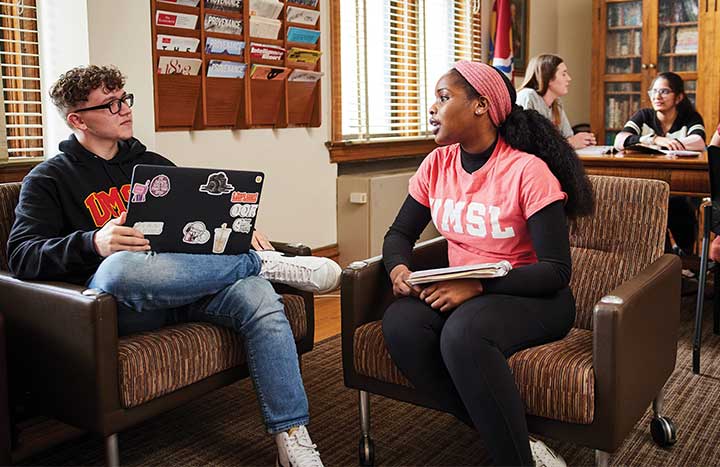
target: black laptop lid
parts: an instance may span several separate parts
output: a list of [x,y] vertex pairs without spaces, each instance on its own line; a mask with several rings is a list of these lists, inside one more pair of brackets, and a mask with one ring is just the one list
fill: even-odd
[[150,242],[152,251],[203,254],[239,254],[249,251],[265,175],[260,172],[145,165],[136,165],[133,171],[126,225],[142,231]]

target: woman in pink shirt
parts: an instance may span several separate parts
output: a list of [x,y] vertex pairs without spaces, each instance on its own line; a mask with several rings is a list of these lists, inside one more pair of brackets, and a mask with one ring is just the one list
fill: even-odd
[[[433,399],[437,407],[453,414],[477,429],[497,465],[565,465],[563,460],[540,442],[529,438],[524,406],[506,359],[517,351],[565,337],[575,319],[575,302],[569,287],[571,265],[567,218],[590,214],[594,204],[591,188],[575,152],[549,120],[532,110],[523,110],[514,104],[516,91],[501,72],[485,64],[460,61],[436,83],[436,100],[429,111],[436,143],[443,145],[427,156],[409,183],[409,195],[385,238],[383,257],[397,300],[388,308],[383,320],[383,331],[392,359],[415,387]],[[424,287],[408,286],[412,246],[431,219],[448,242],[449,265],[454,266],[509,260],[514,267],[506,277],[486,280],[471,279],[440,282]]]

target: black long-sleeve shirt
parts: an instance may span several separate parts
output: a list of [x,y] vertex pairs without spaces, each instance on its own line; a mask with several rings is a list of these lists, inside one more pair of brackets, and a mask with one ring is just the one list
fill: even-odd
[[[490,293],[527,296],[539,296],[549,294],[566,287],[569,283],[571,275],[571,263],[568,228],[562,201],[556,201],[543,208],[528,219],[528,229],[538,262],[512,269],[506,277],[483,280],[484,293]],[[408,195],[395,220],[386,234],[383,247],[383,260],[388,273],[399,264],[409,265],[413,246],[431,219],[431,210]],[[483,153],[474,155],[462,151],[461,160],[464,170],[471,173],[483,166],[494,150],[494,145]]]
[[134,138],[119,143],[119,152],[112,160],[104,160],[86,149],[72,136],[60,144],[61,153],[37,166],[24,178],[19,203],[15,211],[16,218],[8,239],[9,268],[18,278],[29,279],[60,280],[82,284],[93,274],[103,259],[95,250],[93,240],[94,233],[111,219],[125,211],[130,192],[131,173],[136,164],[173,165],[170,161],[157,154],[147,151],[145,146]]

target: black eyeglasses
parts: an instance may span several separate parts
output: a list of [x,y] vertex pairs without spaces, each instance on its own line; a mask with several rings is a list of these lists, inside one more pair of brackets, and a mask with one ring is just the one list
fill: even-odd
[[127,105],[128,109],[132,107],[134,103],[134,94],[126,94],[119,99],[115,99],[105,104],[100,105],[86,108],[78,109],[73,112],[81,112],[95,110],[108,109],[111,114],[116,114],[120,112],[123,104]]

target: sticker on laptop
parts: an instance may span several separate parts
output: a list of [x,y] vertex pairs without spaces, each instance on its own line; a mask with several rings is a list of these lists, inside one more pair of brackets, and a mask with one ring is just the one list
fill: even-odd
[[252,218],[241,218],[243,217],[235,219],[233,223],[232,228],[235,232],[242,233],[246,234],[249,233],[252,227]]
[[211,238],[211,233],[207,229],[203,221],[194,221],[186,224],[183,230],[183,242],[191,244],[205,244]]
[[154,177],[150,182],[149,192],[155,197],[163,197],[167,195],[170,191],[171,187],[170,180],[168,176],[164,174],[159,174]]
[[259,192],[252,193],[240,192],[233,192],[231,196],[231,202],[236,203],[257,203],[259,196]]
[[132,188],[132,194],[133,196],[131,200],[132,203],[144,203],[146,199],[146,196],[149,190],[150,180],[148,180],[143,184],[139,183],[135,183]]
[[230,209],[230,213],[231,217],[246,217],[255,218],[256,216],[258,205],[256,204],[234,204]]
[[211,195],[221,195],[229,193],[234,190],[234,186],[228,183],[228,178],[225,172],[217,172],[209,175],[206,184],[200,186],[199,191],[207,193]]
[[232,231],[230,228],[228,228],[226,223],[224,223],[219,227],[214,229],[213,246],[212,253],[220,254],[224,252],[230,235]]
[[145,235],[159,235],[163,232],[164,222],[137,222],[133,224],[133,228],[140,231]]

